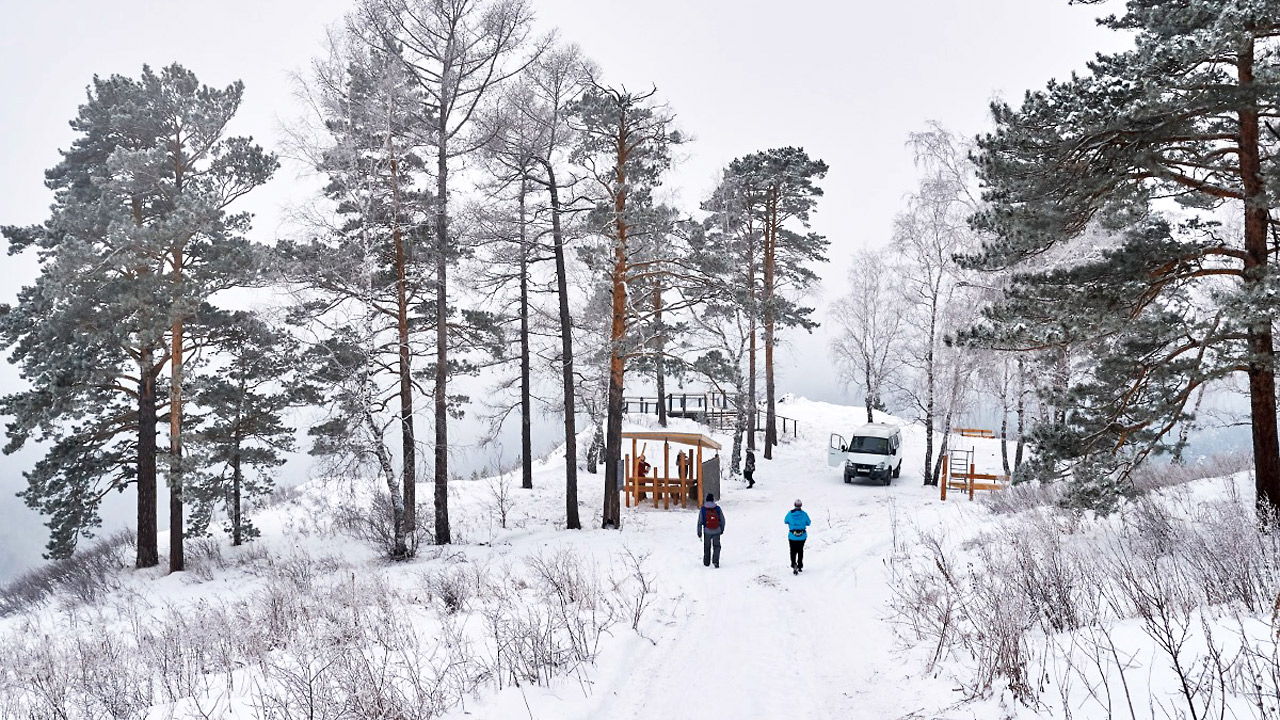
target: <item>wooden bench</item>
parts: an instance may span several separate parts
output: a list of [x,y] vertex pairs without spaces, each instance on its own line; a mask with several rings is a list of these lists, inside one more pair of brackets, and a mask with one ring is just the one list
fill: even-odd
[[996,438],[994,431],[986,429],[976,428],[955,428],[953,431],[963,437],[975,438],[994,439]]
[[624,493],[626,507],[631,507],[633,497],[637,499],[636,503],[638,507],[641,498],[652,496],[654,508],[658,507],[660,502],[665,509],[669,509],[673,498],[683,507],[693,498],[697,488],[697,480],[689,479],[667,478],[655,476],[638,477],[633,475],[626,478]]
[[940,483],[940,499],[946,501],[949,490],[959,490],[967,494],[970,500],[974,500],[976,491],[992,491],[1006,489],[1010,482],[1009,476],[983,473],[977,473],[972,463],[966,468],[961,467],[958,473],[951,464],[949,456],[943,456],[942,479]]

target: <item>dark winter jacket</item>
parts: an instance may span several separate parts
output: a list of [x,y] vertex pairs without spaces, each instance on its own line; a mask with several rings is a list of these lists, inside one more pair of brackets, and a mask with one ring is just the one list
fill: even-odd
[[[707,501],[700,509],[698,516],[697,532],[699,537],[702,537],[704,530],[709,535],[718,535],[724,532],[725,526],[725,517],[721,508],[713,501]],[[706,528],[706,521],[708,513],[716,513],[719,527],[715,529]]]
[[748,452],[745,459],[744,468],[744,472],[753,472],[756,468],[756,462],[754,453]]

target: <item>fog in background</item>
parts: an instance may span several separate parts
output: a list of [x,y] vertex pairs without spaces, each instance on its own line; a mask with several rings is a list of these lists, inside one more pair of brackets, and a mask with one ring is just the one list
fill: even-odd
[[[931,119],[967,136],[988,125],[987,102],[998,95],[1015,101],[1024,90],[1079,70],[1095,51],[1119,49],[1123,39],[1093,23],[1108,8],[1068,6],[1067,0],[968,0],[962,3],[910,0],[884,2],[799,0],[784,4],[754,0],[533,0],[543,29],[555,28],[600,64],[607,82],[644,90],[653,84],[677,114],[679,127],[693,136],[668,184],[674,200],[691,211],[714,183],[719,169],[734,157],[773,146],[799,145],[831,166],[813,227],[831,240],[830,265],[820,269],[824,281],[810,299],[823,321],[827,302],[844,292],[849,255],[857,249],[887,243],[894,214],[918,177],[903,141]],[[0,225],[38,223],[46,217],[51,195],[42,185],[43,175],[74,138],[68,126],[93,74],[137,75],[145,62],[157,67],[179,61],[210,86],[244,80],[247,94],[232,131],[252,135],[268,149],[280,151],[285,128],[303,114],[294,79],[321,50],[322,34],[350,8],[350,0],[223,0],[219,2],[50,0],[36,4],[5,0],[0,37]],[[45,535],[39,516],[14,497],[39,452],[30,450],[0,460],[0,579],[38,562]],[[855,401],[832,372],[825,329],[810,336],[791,331],[779,356],[779,392],[839,402]],[[268,243],[297,231],[287,221],[287,208],[306,200],[316,182],[305,179],[308,170],[287,161],[271,182],[238,205],[256,214],[253,238]],[[454,462],[460,474],[515,458],[518,441],[510,439],[503,446],[458,449]],[[36,274],[33,259],[0,256],[0,302],[8,302]],[[109,528],[129,523],[134,498],[132,491],[110,498],[103,512]],[[535,426],[540,452],[554,442],[557,424],[550,417]],[[0,362],[0,393],[19,388],[17,373]],[[287,465],[282,483],[307,477],[306,457]],[[459,425],[452,435],[473,444],[479,430],[475,421]]]

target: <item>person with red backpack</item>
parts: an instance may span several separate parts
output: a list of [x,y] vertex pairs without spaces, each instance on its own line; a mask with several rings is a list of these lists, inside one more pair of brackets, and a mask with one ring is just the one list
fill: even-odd
[[714,494],[708,492],[704,505],[699,509],[697,531],[698,537],[703,540],[703,556],[704,566],[713,565],[718,569],[721,546],[720,536],[724,533],[725,521],[723,510],[716,504]]

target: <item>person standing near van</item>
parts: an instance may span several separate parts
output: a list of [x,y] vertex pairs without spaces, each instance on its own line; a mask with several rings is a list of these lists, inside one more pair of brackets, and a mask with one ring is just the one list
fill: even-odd
[[756,462],[754,452],[749,449],[746,452],[746,458],[744,463],[743,474],[748,483],[748,488],[752,488],[754,485],[753,475],[756,468]]
[[804,546],[807,539],[807,527],[812,523],[809,517],[802,507],[801,499],[797,499],[794,503],[793,509],[786,514],[784,521],[788,527],[788,538],[791,567],[795,575],[803,571],[803,562]]
[[724,531],[725,525],[724,513],[720,507],[716,504],[714,494],[708,492],[704,505],[699,509],[697,531],[698,537],[703,540],[703,556],[704,566],[713,565],[718,569],[721,547],[721,542],[720,538]]

